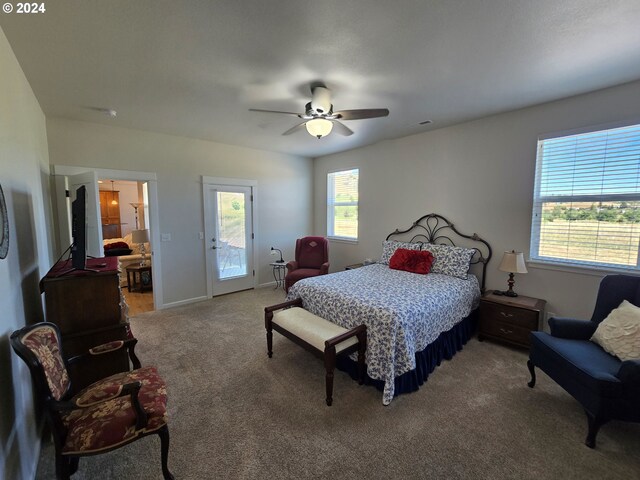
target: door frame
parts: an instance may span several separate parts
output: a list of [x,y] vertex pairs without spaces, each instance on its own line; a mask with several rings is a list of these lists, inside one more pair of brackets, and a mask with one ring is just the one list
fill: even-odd
[[[157,176],[155,172],[146,172],[110,169],[75,166],[51,165],[51,174],[54,178],[55,190],[55,200],[58,212],[58,219],[59,239],[65,239],[63,231],[71,227],[64,223],[65,215],[61,213],[60,205],[68,202],[65,191],[65,177],[95,170],[98,178],[107,178],[115,180],[124,180],[146,182],[149,196],[149,230],[151,237],[152,252],[151,252],[153,265],[152,274],[154,309],[159,310],[164,308],[164,302],[162,278],[162,255],[160,237],[159,208],[158,195]],[[59,245],[58,249],[65,249],[65,245]]]
[[251,212],[251,225],[253,236],[252,246],[253,254],[253,270],[255,273],[253,276],[253,289],[257,288],[258,284],[257,282],[258,278],[257,272],[258,252],[256,245],[258,245],[258,235],[257,231],[258,219],[257,207],[258,195],[258,184],[257,180],[222,177],[214,177],[202,175],[203,209],[203,221],[205,238],[203,244],[206,266],[207,288],[207,298],[213,298],[213,287],[214,273],[212,263],[208,261],[207,251],[208,245],[207,240],[211,232],[207,231],[208,222],[206,217],[207,211],[208,189],[213,185],[218,185],[251,187],[251,194],[253,197]]

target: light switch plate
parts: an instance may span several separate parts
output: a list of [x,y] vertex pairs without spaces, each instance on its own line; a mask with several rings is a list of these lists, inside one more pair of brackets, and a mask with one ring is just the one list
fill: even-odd
[[161,241],[165,242],[166,241],[171,241],[171,234],[169,233],[162,233],[161,236]]

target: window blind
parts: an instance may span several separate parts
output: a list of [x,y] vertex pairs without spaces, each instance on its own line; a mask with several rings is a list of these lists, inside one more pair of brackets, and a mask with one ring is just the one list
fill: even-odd
[[538,144],[532,220],[531,249],[531,259],[563,264],[622,268],[637,270],[640,233],[640,125],[624,127],[540,140]]
[[358,191],[359,169],[349,170],[329,173],[327,183],[327,235],[330,237],[348,239],[354,240],[358,238]]

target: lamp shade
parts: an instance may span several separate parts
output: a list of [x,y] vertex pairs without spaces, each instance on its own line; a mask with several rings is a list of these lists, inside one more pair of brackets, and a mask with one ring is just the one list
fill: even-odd
[[500,271],[511,273],[527,273],[528,271],[525,264],[523,252],[505,251],[503,258],[499,267]]
[[132,242],[138,244],[145,243],[149,242],[149,239],[148,230],[144,229],[145,230],[133,230],[132,233]]
[[319,139],[324,136],[328,135],[332,130],[333,126],[332,122],[323,118],[316,118],[311,120],[307,121],[305,125],[307,130],[311,135],[315,136]]

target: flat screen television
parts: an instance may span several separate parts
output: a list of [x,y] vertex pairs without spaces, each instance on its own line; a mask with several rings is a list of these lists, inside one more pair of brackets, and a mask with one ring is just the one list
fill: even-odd
[[71,246],[71,256],[72,268],[75,270],[86,270],[86,186],[80,186],[76,191],[76,197],[72,204],[71,209],[72,217],[71,222],[73,242]]

